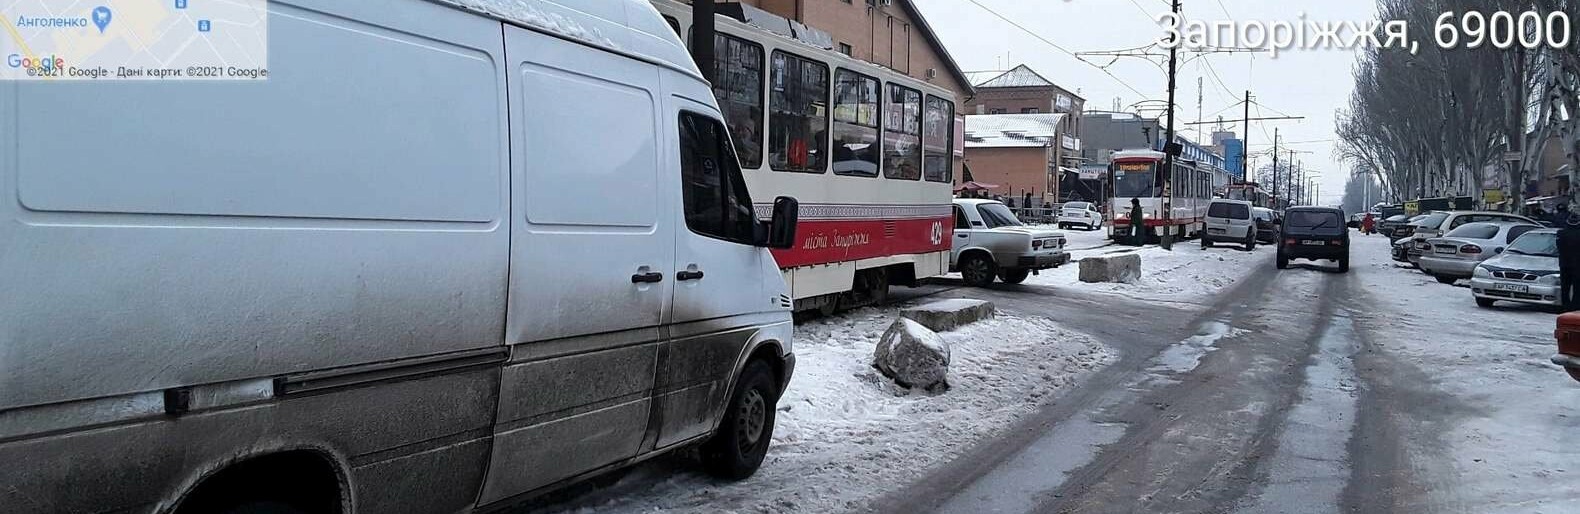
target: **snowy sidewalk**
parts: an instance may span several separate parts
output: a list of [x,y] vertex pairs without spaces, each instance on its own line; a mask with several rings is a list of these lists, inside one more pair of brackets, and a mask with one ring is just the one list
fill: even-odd
[[737,483],[722,482],[703,475],[682,457],[642,466],[615,485],[580,497],[554,510],[577,512],[838,512],[857,508],[873,497],[895,490],[984,437],[991,436],[1116,358],[1098,342],[1045,320],[1004,315],[941,334],[953,347],[948,392],[936,395],[898,388],[871,367],[873,349],[888,324],[898,315],[897,307],[864,309],[822,320],[811,321],[796,328],[797,373],[780,405],[773,443],[761,470],[751,479]]

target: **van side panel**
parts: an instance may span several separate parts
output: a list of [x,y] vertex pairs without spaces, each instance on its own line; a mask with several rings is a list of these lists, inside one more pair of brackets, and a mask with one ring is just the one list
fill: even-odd
[[[659,129],[659,66],[538,32],[507,25],[505,32],[510,65],[514,216],[506,342],[511,346],[511,361],[503,371],[493,453],[481,503],[488,504],[529,493],[576,475],[636,456],[646,432],[663,314],[667,311],[674,282],[671,178],[659,165],[669,142]],[[594,22],[583,13],[571,23]]]
[[[502,362],[509,245],[508,138],[501,23],[441,4],[418,0],[369,3],[322,0],[275,0],[270,2],[271,76],[260,82],[0,82],[0,463],[0,509],[9,512],[79,512],[166,507],[202,476],[240,458],[283,449],[312,448],[338,463],[358,504],[368,512],[457,512],[475,503],[486,463]],[[172,400],[188,389],[192,392],[189,412]]]

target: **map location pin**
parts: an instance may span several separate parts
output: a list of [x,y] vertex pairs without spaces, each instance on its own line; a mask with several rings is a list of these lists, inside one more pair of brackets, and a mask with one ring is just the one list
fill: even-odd
[[98,28],[102,34],[111,21],[112,13],[108,7],[102,6],[98,6],[92,12],[92,21]]

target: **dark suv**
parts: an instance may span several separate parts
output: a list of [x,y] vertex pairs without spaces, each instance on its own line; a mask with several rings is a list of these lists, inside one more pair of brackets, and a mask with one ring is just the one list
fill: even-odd
[[1340,209],[1321,207],[1294,207],[1285,211],[1282,227],[1282,236],[1277,249],[1277,268],[1286,269],[1290,260],[1297,259],[1337,261],[1340,272],[1347,272],[1349,265],[1349,234],[1344,221],[1344,214]]

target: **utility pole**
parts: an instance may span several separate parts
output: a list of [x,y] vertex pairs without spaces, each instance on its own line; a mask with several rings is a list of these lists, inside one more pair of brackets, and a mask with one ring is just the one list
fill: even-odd
[[1278,158],[1279,152],[1278,148],[1279,136],[1279,129],[1275,126],[1275,134],[1272,153],[1273,161],[1272,194],[1274,200],[1275,210],[1277,205],[1279,180],[1279,162]]
[[1255,177],[1251,176],[1251,170],[1249,158],[1249,149],[1250,145],[1249,138],[1250,133],[1249,126],[1250,121],[1249,110],[1251,103],[1251,93],[1248,89],[1245,93],[1244,109],[1242,129],[1243,134],[1242,139],[1242,182],[1254,182]]
[[[1177,75],[1177,58],[1180,35],[1176,32],[1173,38],[1174,45],[1171,45],[1168,72],[1168,113],[1167,136],[1165,146],[1165,171],[1163,211],[1164,226],[1160,241],[1163,248],[1167,250],[1172,247],[1171,202],[1172,190],[1171,185],[1175,159],[1175,155],[1179,150],[1176,140],[1175,128],[1176,122],[1175,118]],[[1172,12],[1177,20],[1181,8],[1179,0],[1172,0]]]
[[703,76],[711,83],[716,80],[715,73],[716,69],[715,60],[715,0],[693,0],[692,5],[693,14],[692,27],[692,56]]

